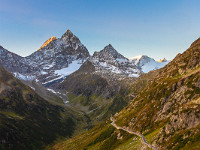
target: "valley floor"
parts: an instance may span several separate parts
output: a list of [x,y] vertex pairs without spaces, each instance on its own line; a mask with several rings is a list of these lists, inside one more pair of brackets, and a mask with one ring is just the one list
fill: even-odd
[[[53,149],[58,150],[145,150],[143,149],[148,150],[156,149],[155,147],[151,146],[153,142],[158,135],[161,130],[162,129],[158,129],[153,132],[143,136],[142,140],[138,137],[142,137],[141,136],[133,134],[132,132],[127,131],[122,128],[115,125],[112,121],[108,120],[107,121],[98,125],[92,129],[85,133],[74,137],[73,138],[66,141],[64,141],[53,146]],[[146,143],[144,145],[143,139]],[[146,144],[148,143],[149,145]]]

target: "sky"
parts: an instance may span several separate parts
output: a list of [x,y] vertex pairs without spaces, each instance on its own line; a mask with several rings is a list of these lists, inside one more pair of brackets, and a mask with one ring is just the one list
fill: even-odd
[[177,53],[181,53],[187,49],[193,41],[200,37],[200,0],[161,0],[157,1],[149,0],[70,0],[0,0],[0,45],[12,52],[25,56],[29,55],[35,51],[47,40],[52,36],[61,37],[67,29],[70,29],[81,41],[88,49],[91,55],[95,51],[101,51],[107,44],[112,44],[115,49],[126,57],[128,58],[142,54],[150,56],[157,60],[161,58],[173,59]]

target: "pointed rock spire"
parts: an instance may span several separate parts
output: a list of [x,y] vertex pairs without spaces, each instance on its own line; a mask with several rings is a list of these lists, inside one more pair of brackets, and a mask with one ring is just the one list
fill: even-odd
[[115,48],[110,44],[106,46],[105,46],[103,50],[101,51],[107,52],[113,56],[115,58],[121,58],[125,59],[125,57],[119,53],[118,53],[116,49],[115,51]]
[[108,44],[108,45],[104,47],[106,48],[112,48],[114,47],[110,44]]
[[73,36],[74,38],[74,34],[68,29],[62,36],[61,39],[66,40],[68,40],[72,38]]
[[165,58],[158,60],[158,62],[167,62],[167,59]]
[[70,31],[72,30],[67,29],[69,30],[66,30],[66,33],[70,34],[74,34]]

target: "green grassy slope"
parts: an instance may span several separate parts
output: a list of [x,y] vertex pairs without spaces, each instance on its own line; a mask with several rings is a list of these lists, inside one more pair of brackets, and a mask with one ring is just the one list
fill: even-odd
[[32,89],[25,85],[20,81],[15,78],[9,73],[0,67],[0,149],[24,149],[43,149],[47,144],[51,143],[58,138],[65,137],[71,137],[80,122],[84,122],[83,121],[80,115],[69,109],[67,109],[61,105],[52,104],[42,98],[35,93]]

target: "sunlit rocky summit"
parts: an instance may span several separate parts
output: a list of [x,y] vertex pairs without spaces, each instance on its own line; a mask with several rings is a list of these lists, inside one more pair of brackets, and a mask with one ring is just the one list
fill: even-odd
[[53,36],[46,41],[44,43],[38,50],[39,50],[46,46],[52,41],[58,39],[54,36]]

